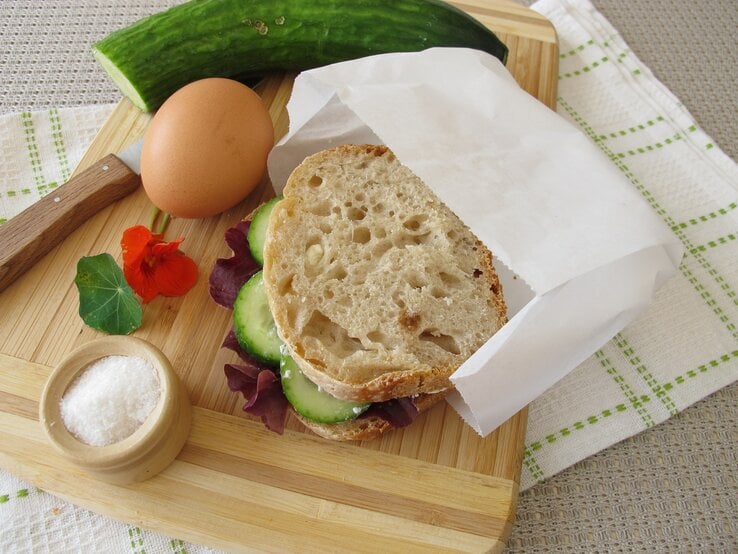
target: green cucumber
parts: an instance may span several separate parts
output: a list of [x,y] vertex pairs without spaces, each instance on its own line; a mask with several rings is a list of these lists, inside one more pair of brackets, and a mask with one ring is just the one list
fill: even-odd
[[263,254],[264,244],[269,217],[274,207],[282,198],[282,196],[276,196],[276,197],[261,205],[255,212],[252,218],[247,236],[250,252],[259,265],[263,266],[264,261]]
[[436,46],[466,47],[486,51],[505,62],[508,50],[492,31],[465,12],[440,0],[192,0],[138,21],[107,36],[92,46],[93,55],[124,94],[140,109],[151,112],[176,90],[193,81],[208,77],[226,77],[243,81],[275,71],[299,71],[332,63],[385,52],[417,51]]
[[233,311],[234,331],[239,345],[247,352],[263,362],[276,368],[280,365],[281,348],[283,344],[280,338],[268,304],[261,270],[250,278],[241,288],[234,303]]
[[364,412],[371,405],[367,403],[358,403],[339,399],[322,390],[305,376],[292,358],[285,353],[281,358],[280,365],[281,384],[286,398],[297,412],[304,417],[317,422],[327,424],[333,424],[354,419]]

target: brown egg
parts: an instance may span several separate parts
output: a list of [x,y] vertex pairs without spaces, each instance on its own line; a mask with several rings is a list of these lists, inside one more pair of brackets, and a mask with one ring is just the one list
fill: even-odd
[[214,215],[231,208],[247,196],[257,185],[265,173],[267,156],[274,143],[274,131],[272,121],[261,99],[253,90],[234,80],[219,78],[209,78],[190,83],[177,91],[165,101],[153,117],[145,136],[141,160],[141,174],[143,186],[152,203],[163,211],[177,217],[188,218],[202,218]]

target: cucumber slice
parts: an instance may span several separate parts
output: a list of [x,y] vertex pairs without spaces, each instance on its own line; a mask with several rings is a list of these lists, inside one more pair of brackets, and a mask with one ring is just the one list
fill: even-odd
[[241,347],[247,352],[263,362],[277,368],[280,363],[280,349],[283,343],[279,337],[276,326],[269,308],[263,282],[263,276],[261,270],[250,278],[241,288],[234,303],[233,314],[235,335]]
[[274,207],[282,198],[282,196],[276,196],[258,208],[252,218],[250,227],[247,236],[248,245],[252,255],[259,265],[263,266],[263,251],[266,232],[270,215]]
[[370,403],[358,403],[339,399],[323,391],[313,382],[306,378],[298,366],[290,356],[283,354],[280,363],[280,371],[282,387],[286,397],[295,410],[301,415],[318,423],[332,424],[354,419],[369,408]]

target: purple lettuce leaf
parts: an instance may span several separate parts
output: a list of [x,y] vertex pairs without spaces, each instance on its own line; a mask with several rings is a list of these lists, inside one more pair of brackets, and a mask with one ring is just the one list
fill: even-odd
[[283,433],[289,407],[288,402],[283,393],[279,376],[274,369],[256,359],[250,355],[241,347],[236,338],[235,333],[232,328],[224,340],[222,346],[236,352],[243,363],[239,364],[225,364],[224,369],[228,386],[231,391],[242,393],[246,401],[243,410],[251,415],[259,417],[267,428],[280,434]]
[[370,417],[374,416],[382,418],[395,428],[399,428],[404,427],[412,423],[418,415],[419,411],[411,397],[404,397],[381,402],[374,403],[359,417]]
[[229,389],[235,392],[240,391],[246,400],[243,410],[247,413],[260,418],[267,428],[279,434],[283,434],[288,411],[288,402],[283,393],[279,377],[268,367],[258,363],[247,363],[242,365],[225,364],[224,368]]
[[247,236],[251,221],[241,221],[234,226],[225,231],[225,241],[235,255],[229,258],[217,258],[209,277],[209,287],[210,295],[217,304],[227,308],[232,308],[238,293],[243,284],[255,273],[259,271],[260,267],[251,254],[247,240]]
[[243,349],[238,341],[233,328],[231,329],[223,341],[222,346],[231,350],[237,354],[243,361],[258,363],[256,359]]

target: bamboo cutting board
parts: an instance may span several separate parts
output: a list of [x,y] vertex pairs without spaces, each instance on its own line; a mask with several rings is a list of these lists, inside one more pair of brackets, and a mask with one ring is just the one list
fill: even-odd
[[[207,277],[216,258],[231,256],[223,240],[224,231],[273,193],[267,181],[249,198],[232,210],[208,220],[172,220],[166,237],[185,236],[182,250],[199,263],[200,277],[197,286],[182,298],[158,298],[144,308],[143,326],[134,334],[155,344],[167,355],[186,386],[195,407],[191,435],[176,461],[160,475],[142,483],[124,487],[105,484],[85,475],[59,457],[47,443],[38,420],[38,398],[51,369],[69,350],[100,336],[80,322],[74,275],[79,257],[109,252],[120,261],[120,236],[126,227],[147,222],[151,207],[142,189],[97,214],[0,295],[0,466],[39,487],[99,513],[200,544],[233,550],[323,552],[328,551],[416,552],[441,551],[485,552],[503,550],[514,519],[526,418],[525,409],[486,438],[479,438],[445,403],[421,415],[413,425],[368,443],[332,443],[305,432],[295,420],[281,437],[264,429],[260,422],[242,414],[243,399],[227,389],[222,365],[237,361],[234,354],[219,347],[230,326],[230,311],[218,307],[209,299]],[[508,67],[523,88],[552,108],[555,103],[558,51],[555,33],[549,22],[535,12],[506,0],[472,0],[457,4],[493,29],[510,48]],[[78,169],[85,168],[143,135],[149,118],[123,99],[97,136]],[[288,130],[286,105],[294,75],[274,75],[261,84],[259,90],[270,111],[278,138]]]

